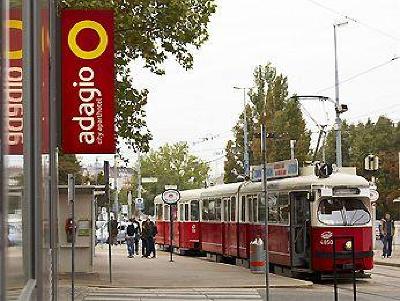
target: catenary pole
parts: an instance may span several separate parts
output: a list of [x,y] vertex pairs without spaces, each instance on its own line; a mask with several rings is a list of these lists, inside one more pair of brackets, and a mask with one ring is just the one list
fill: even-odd
[[268,200],[267,183],[266,160],[267,162],[266,145],[266,140],[267,136],[266,131],[266,127],[263,123],[261,126],[261,149],[263,161],[263,175],[262,179],[263,183],[263,191],[265,203],[265,247],[265,290],[266,288],[265,295],[265,301],[269,301],[269,267],[268,238],[268,233],[269,235],[268,226]]
[[337,46],[337,39],[336,30],[338,26],[345,24],[347,24],[347,22],[343,23],[333,24],[334,34],[334,48],[335,70],[335,101],[336,115],[335,122],[336,144],[336,163],[338,167],[342,167],[342,155],[341,134],[341,122],[340,113],[338,109],[339,107],[339,80],[338,69]]

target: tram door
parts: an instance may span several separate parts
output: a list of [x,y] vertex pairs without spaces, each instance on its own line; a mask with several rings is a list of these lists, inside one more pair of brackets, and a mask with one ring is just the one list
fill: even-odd
[[291,249],[292,267],[301,268],[310,268],[310,256],[311,252],[310,237],[310,220],[311,216],[310,211],[310,204],[307,192],[290,192],[291,216],[290,220],[291,242]]

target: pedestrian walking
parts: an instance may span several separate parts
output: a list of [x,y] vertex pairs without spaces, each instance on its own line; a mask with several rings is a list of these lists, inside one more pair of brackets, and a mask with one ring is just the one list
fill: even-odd
[[128,222],[126,233],[126,240],[128,255],[129,258],[133,258],[134,257],[135,247],[135,226],[132,219]]
[[135,228],[134,245],[135,243],[135,254],[138,255],[139,255],[139,241],[141,237],[141,227],[139,221],[136,220],[135,217],[133,217],[132,222]]
[[145,232],[146,246],[147,246],[146,255],[145,257],[150,257],[151,253],[153,253],[152,258],[155,258],[156,256],[155,244],[155,240],[154,240],[157,233],[157,229],[155,224],[148,218],[147,218],[142,228],[142,232]]
[[385,217],[385,218],[381,220],[381,223],[379,227],[380,232],[380,236],[383,244],[383,252],[382,257],[385,258],[385,257],[390,258],[392,254],[392,245],[394,232],[395,228],[394,226],[394,222],[391,218],[390,214],[386,212]]
[[110,243],[114,245],[117,245],[118,226],[118,222],[113,216],[110,221],[110,226],[111,230],[109,242]]

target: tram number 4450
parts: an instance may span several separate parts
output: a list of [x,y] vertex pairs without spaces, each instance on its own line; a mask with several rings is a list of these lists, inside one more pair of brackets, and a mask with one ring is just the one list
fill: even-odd
[[333,245],[333,240],[331,239],[321,239],[320,244],[323,245]]

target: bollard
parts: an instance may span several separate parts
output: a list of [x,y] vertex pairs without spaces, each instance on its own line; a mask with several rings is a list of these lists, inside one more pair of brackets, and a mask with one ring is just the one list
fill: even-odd
[[265,255],[264,244],[261,238],[257,237],[255,240],[250,243],[250,271],[253,273],[265,273]]

